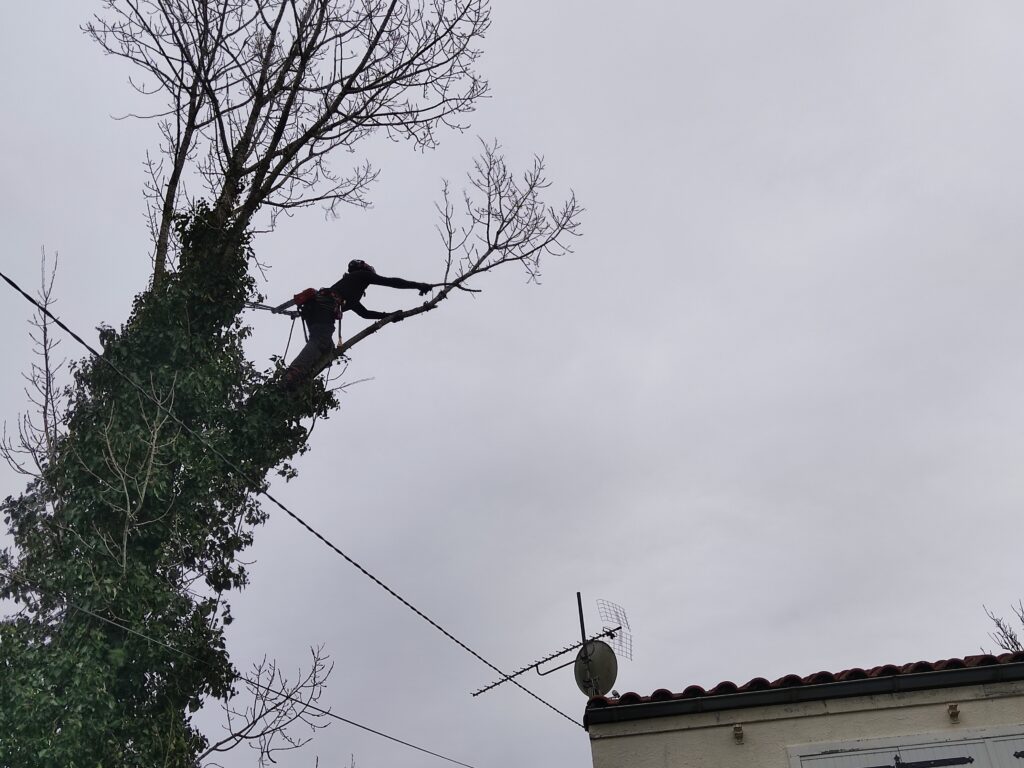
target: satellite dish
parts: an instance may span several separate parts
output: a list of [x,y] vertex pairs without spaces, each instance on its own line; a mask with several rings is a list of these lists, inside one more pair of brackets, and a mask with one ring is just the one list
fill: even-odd
[[588,696],[603,696],[611,690],[617,677],[617,660],[614,652],[608,644],[599,640],[590,640],[582,647],[577,655],[574,667],[575,680],[581,692]]

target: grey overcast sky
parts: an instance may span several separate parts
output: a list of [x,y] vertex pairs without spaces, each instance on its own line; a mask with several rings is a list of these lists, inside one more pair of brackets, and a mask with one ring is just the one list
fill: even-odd
[[[488,276],[479,296],[457,295],[437,312],[391,328],[355,350],[348,379],[373,379],[350,389],[338,414],[318,425],[296,481],[274,487],[284,501],[408,598],[498,665],[514,668],[574,640],[578,633],[574,593],[581,589],[592,627],[596,597],[623,604],[633,624],[635,659],[621,663],[617,690],[636,692],[972,654],[990,645],[982,603],[1003,611],[1024,592],[1019,559],[1024,499],[1024,150],[1024,5],[1008,0],[721,0],[717,2],[496,1],[482,69],[493,85],[466,135],[449,134],[432,154],[378,141],[368,151],[382,172],[371,211],[345,210],[337,221],[310,210],[255,241],[272,301],[337,278],[349,258],[365,257],[384,273],[431,281],[442,274],[432,206],[444,176],[458,184],[482,138],[499,138],[516,163],[543,153],[559,193],[573,187],[588,209],[576,254],[544,263],[542,286],[513,270]],[[122,62],[103,57],[77,29],[99,2],[53,0],[5,7],[0,52],[0,222],[3,270],[33,286],[41,247],[60,254],[58,313],[77,330],[123,321],[149,267],[141,195],[143,154],[157,142],[155,124],[109,119],[138,105]],[[326,699],[338,713],[481,768],[590,765],[587,735],[510,686],[471,699],[494,675],[383,593],[285,517],[274,511],[252,550],[252,585],[236,599],[230,651],[241,669],[267,653],[292,668],[304,663],[308,646],[323,642],[337,663]],[[337,723],[281,766],[345,765],[353,753],[360,768],[443,765],[431,758]],[[26,405],[19,373],[32,363],[24,302],[9,291],[0,298],[1,414],[10,422]],[[525,680],[537,693],[579,719],[585,701],[567,671]],[[260,362],[285,349],[287,322],[259,315],[250,354]],[[407,295],[372,288],[366,305],[391,309],[411,301]],[[5,470],[0,494],[18,493],[22,481]],[[252,755],[235,755],[226,765],[253,765]]]

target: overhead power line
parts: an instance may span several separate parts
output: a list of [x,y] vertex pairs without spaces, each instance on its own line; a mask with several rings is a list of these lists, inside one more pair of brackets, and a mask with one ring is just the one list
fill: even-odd
[[[131,376],[102,354],[64,323],[34,297],[29,294],[1,270],[0,277],[24,298],[94,356],[103,362],[148,400],[156,406],[228,467],[250,482],[257,489],[262,483],[241,468],[182,420],[166,405],[149,392]],[[503,678],[508,675],[419,609],[328,539],[264,488],[256,492],[265,497],[321,542],[407,608],[459,647]],[[583,724],[540,697],[512,678],[511,683],[545,706],[565,719],[582,728]]]
[[[238,678],[256,688],[275,694],[324,716],[334,719],[409,748],[466,768],[475,768],[473,766],[419,746],[339,715],[286,692],[267,685],[240,674]],[[77,605],[64,594],[59,594],[60,598],[72,609],[176,653],[189,660],[213,668],[212,663],[124,624]],[[10,579],[38,592],[53,596],[53,592],[49,592],[25,581],[18,576],[9,572],[0,571]]]

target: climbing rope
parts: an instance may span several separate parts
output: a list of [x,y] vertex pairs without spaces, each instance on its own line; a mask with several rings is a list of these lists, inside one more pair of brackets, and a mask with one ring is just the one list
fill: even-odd
[[[282,356],[282,359],[287,360],[288,354],[294,331],[295,323],[298,317],[293,315],[290,329],[288,338],[285,350]],[[305,336],[305,326],[303,323],[303,331]]]

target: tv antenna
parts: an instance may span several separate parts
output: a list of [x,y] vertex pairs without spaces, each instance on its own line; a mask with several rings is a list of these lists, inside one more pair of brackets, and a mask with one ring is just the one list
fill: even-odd
[[[509,674],[472,693],[475,697],[531,670],[536,670],[539,676],[545,676],[573,664],[577,687],[588,697],[605,695],[611,690],[617,676],[618,664],[616,653],[632,661],[632,639],[628,619],[623,607],[605,600],[597,600],[599,615],[603,624],[602,631],[589,637],[586,632],[581,594],[577,591],[576,595],[580,623],[581,641],[567,646]],[[540,666],[579,648],[575,659],[543,671]],[[610,642],[604,642],[601,638],[607,638]]]

